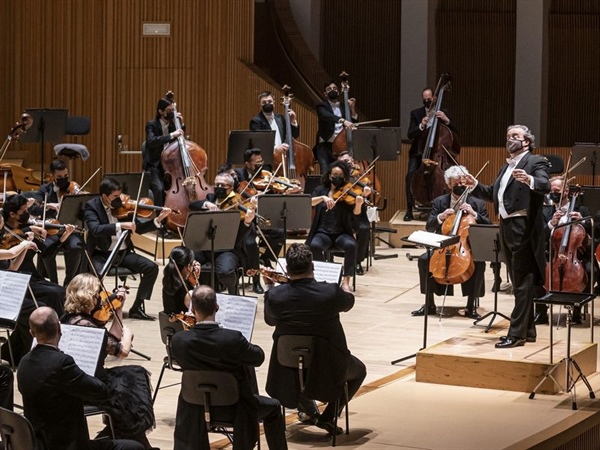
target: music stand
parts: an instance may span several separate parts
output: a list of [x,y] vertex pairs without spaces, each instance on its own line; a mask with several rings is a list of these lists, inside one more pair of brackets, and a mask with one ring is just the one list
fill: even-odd
[[582,193],[578,197],[578,199],[581,199],[581,205],[587,207],[590,216],[595,217],[600,209],[600,187],[596,186],[582,186]]
[[284,237],[284,256],[287,250],[287,230],[309,229],[311,225],[311,196],[307,194],[296,194],[292,195],[259,195],[257,209],[258,213],[270,221],[272,225],[260,227],[266,229],[283,229]]
[[183,240],[186,246],[195,252],[204,251],[210,251],[211,261],[211,284],[214,289],[215,283],[215,251],[230,250],[234,248],[240,222],[240,215],[239,211],[196,211],[189,214],[187,218],[183,235]]
[[[142,174],[141,172],[137,173],[109,173],[104,175],[104,178],[109,177],[113,178],[119,182],[123,194],[132,196],[134,200],[138,193]],[[143,192],[149,192],[150,172],[146,171],[144,175],[143,185],[141,190],[143,198]]]
[[261,154],[263,159],[264,165],[272,165],[273,161],[273,153],[275,138],[275,131],[257,131],[235,130],[231,130],[228,139],[228,145],[227,162],[234,165],[244,165],[244,154],[247,149],[256,148],[261,150]]
[[19,139],[23,143],[40,143],[40,157],[42,174],[45,169],[44,154],[44,146],[46,141],[54,143],[62,142],[65,135],[68,113],[68,109],[61,109],[42,108],[38,109],[26,109],[25,113],[31,115],[34,125]]
[[94,198],[99,196],[99,194],[79,194],[77,195],[66,195],[62,197],[60,208],[57,219],[60,224],[71,224],[75,225],[80,224],[80,228],[84,228],[84,218],[83,211],[87,202]]
[[[444,248],[457,243],[460,241],[460,235],[448,236],[419,230],[412,233],[410,236],[401,238],[403,241],[422,246],[426,248],[427,258],[428,278],[433,277],[429,269],[431,255],[430,254],[432,250]],[[426,284],[426,298],[424,318],[423,339],[423,345],[421,349],[425,349],[427,346],[427,339],[428,315],[430,304],[429,292],[430,284],[428,281]],[[416,353],[391,361],[391,364],[394,365],[399,362],[415,357]]]
[[[469,239],[473,257],[475,261],[494,262],[494,278],[498,280],[500,269],[500,262],[506,263],[506,259],[500,245],[499,230],[499,226],[491,224],[474,224],[469,227]],[[494,310],[489,312],[474,322],[475,325],[491,316],[490,322],[486,327],[485,332],[488,333],[491,328],[493,323],[498,315],[507,320],[511,320],[505,314],[498,312],[498,290],[494,290]]]
[[600,145],[592,143],[577,143],[572,148],[573,161],[576,162],[580,160],[585,156],[587,160],[580,165],[571,172],[572,175],[592,175],[592,184],[596,185],[596,167],[598,159],[600,156]]

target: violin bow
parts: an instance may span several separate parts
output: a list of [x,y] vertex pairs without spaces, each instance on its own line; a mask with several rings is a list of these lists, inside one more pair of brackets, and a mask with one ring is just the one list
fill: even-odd
[[269,243],[261,229],[260,226],[256,227],[260,235],[267,247],[272,256],[273,256],[277,266],[281,269],[281,272],[285,274],[287,272],[286,271],[281,264],[277,256],[272,248]]
[[79,187],[79,191],[77,192],[81,192],[84,188],[95,176],[102,168],[102,166],[100,166],[85,182],[84,184]]
[[42,230],[45,230],[46,217],[46,213],[47,203],[48,194],[47,191],[44,195],[43,211],[42,220]]
[[566,178],[570,170],[570,166],[572,157],[572,151],[570,151],[566,169],[563,175],[561,175],[561,176],[563,183],[561,190],[560,201],[559,199],[558,209],[560,209],[564,199],[564,195],[566,183]]

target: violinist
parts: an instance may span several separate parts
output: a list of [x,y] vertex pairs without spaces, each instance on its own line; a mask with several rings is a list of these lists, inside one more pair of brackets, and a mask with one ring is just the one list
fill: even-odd
[[[355,219],[355,224],[357,247],[357,255],[355,271],[357,275],[364,275],[364,269],[362,263],[367,257],[370,235],[370,222],[367,216],[367,207],[364,203],[360,215]],[[338,154],[338,161],[342,161],[348,164],[351,174],[355,167],[353,158],[348,151]],[[371,194],[371,188],[367,186],[364,189],[364,196],[367,197]],[[350,181],[354,183],[355,179],[351,176]]]
[[[237,275],[236,271],[240,264],[242,247],[247,234],[250,230],[255,216],[254,208],[249,208],[240,222],[235,243],[235,248],[231,250],[221,251],[215,252],[215,269],[217,278],[221,284],[225,286],[229,294],[235,295],[237,292]],[[206,199],[193,202],[190,205],[190,210],[198,210],[219,211],[231,203],[232,205],[236,194],[233,190],[234,182],[233,178],[227,174],[223,173],[217,175],[214,180],[214,192],[207,195]],[[203,252],[196,252],[196,258],[201,264],[211,260],[210,252],[207,251]]]
[[[33,205],[28,212],[37,217],[43,217],[43,202],[46,198],[46,219],[56,219],[60,208],[60,204],[63,196],[77,193],[79,186],[74,182],[70,180],[67,166],[61,159],[54,159],[50,165],[50,170],[52,181],[41,186],[35,196],[37,201],[41,206]],[[80,272],[82,255],[81,251],[82,237],[80,233],[71,233],[65,240],[60,242],[56,251],[58,251],[61,247],[64,251],[65,265],[65,278],[63,284],[65,287],[75,275]],[[58,283],[57,275],[56,254],[42,259],[47,273],[52,282]],[[53,236],[49,236],[47,239],[49,245],[62,239],[58,234]]]
[[150,189],[153,194],[153,199],[156,206],[164,206],[164,171],[161,162],[161,154],[163,149],[171,142],[183,134],[185,130],[185,126],[183,123],[183,118],[178,111],[178,117],[182,125],[182,130],[177,130],[174,123],[175,116],[173,102],[165,98],[160,98],[157,105],[155,118],[146,123],[146,137],[145,150],[143,156],[143,170],[150,172]]
[[293,138],[299,138],[299,128],[296,115],[293,110],[289,109],[289,119],[280,114],[274,112],[274,101],[272,93],[267,90],[259,94],[258,99],[260,108],[260,112],[250,120],[249,127],[250,131],[275,131],[274,155],[288,152],[288,144],[286,144],[286,120],[290,121]]
[[[108,331],[104,324],[93,316],[94,310],[101,306],[101,283],[95,275],[88,273],[83,273],[76,276],[66,288],[65,315],[60,319],[63,324],[105,329],[103,344],[95,373],[95,377],[103,381],[113,394],[105,400],[106,406],[114,418],[115,432],[118,438],[135,440],[143,444],[148,449],[152,448],[146,437],[146,432],[154,427],[154,414],[151,396],[150,375],[143,367],[136,365],[122,365],[110,368],[104,368],[106,356],[111,355],[124,360],[129,354],[132,347],[133,333],[122,321],[122,310],[126,295],[123,289],[116,292],[122,304],[115,309],[112,323]],[[107,428],[99,434],[105,436],[110,435],[111,430]]]
[[[435,198],[426,224],[426,231],[431,232],[441,233],[442,225],[447,218],[456,214],[455,210],[466,188],[465,183],[465,176],[469,173],[464,166],[453,166],[445,171],[444,176],[451,193]],[[453,295],[453,285],[445,286],[436,282],[433,278],[429,276],[428,259],[427,252],[418,258],[419,277],[422,294],[428,294],[429,298],[421,308],[410,313],[414,316],[424,316],[426,305],[431,305],[428,314],[436,315],[436,306],[434,300],[434,294],[441,295]],[[466,282],[462,283],[462,295],[468,297],[464,315],[475,320],[481,317],[477,311],[476,299],[484,295],[484,282],[485,262],[476,261],[474,273]],[[466,214],[472,216],[478,224],[491,224],[485,202],[471,195],[467,195],[466,200],[458,207]],[[430,282],[427,290],[426,282]]]
[[[172,212],[169,208],[164,208],[155,219],[142,222],[136,217],[135,221],[120,221],[114,216],[115,211],[123,206],[121,198],[121,187],[118,181],[107,176],[102,181],[99,188],[100,196],[88,201],[84,210],[84,218],[89,231],[87,247],[97,271],[101,270],[115,246],[121,233],[127,230],[141,234],[160,228],[160,222]],[[142,256],[133,252],[133,245],[129,236],[118,251],[117,260],[120,261],[119,266],[127,268],[142,275],[136,298],[129,311],[129,318],[144,320],[155,320],[144,312],[144,300],[151,298],[153,287],[159,272],[157,264]]]
[[163,278],[162,298],[163,300],[163,311],[167,314],[175,314],[191,312],[190,301],[190,292],[199,284],[200,270],[200,263],[195,260],[194,252],[185,246],[175,246],[170,254],[168,264],[164,267]]
[[[419,143],[422,135],[427,135],[424,133],[429,119],[428,112],[434,101],[433,90],[427,86],[422,92],[422,98],[423,106],[411,111],[409,128],[407,133],[408,139],[412,140],[409,156],[408,168],[406,178],[406,188],[407,210],[403,221],[409,221],[413,220],[413,212],[414,200],[411,191],[411,182],[413,173],[418,170],[421,164],[422,155],[419,154]],[[450,120],[447,112],[442,110],[435,113],[438,118],[453,131],[458,132],[454,122]]]
[[332,144],[339,133],[346,128],[354,128],[353,123],[358,121],[358,116],[355,106],[356,102],[354,98],[348,99],[351,117],[345,117],[345,105],[341,105],[339,99],[339,91],[337,85],[333,82],[329,82],[324,85],[324,95],[326,100],[317,105],[318,124],[317,141],[314,151],[315,157],[319,163],[321,175],[327,172],[330,164],[335,161],[332,149]]
[[535,328],[533,303],[534,293],[534,286],[544,284],[546,262],[543,208],[545,194],[550,190],[548,175],[549,164],[546,158],[531,153],[535,143],[535,137],[529,128],[523,125],[512,125],[507,128],[506,145],[508,156],[507,162],[501,169],[492,186],[483,185],[470,175],[467,176],[466,185],[473,188],[472,194],[493,203],[500,216],[499,234],[501,247],[504,251],[515,298],[515,303],[507,336],[502,336],[495,348],[511,348],[525,345],[526,341],[535,342],[537,335]]
[[357,242],[353,236],[354,230],[354,220],[361,214],[364,198],[360,195],[354,198],[353,206],[345,201],[340,200],[336,202],[333,198],[336,193],[340,195],[349,180],[350,172],[347,163],[340,161],[336,161],[330,165],[328,171],[323,174],[321,179],[322,185],[316,188],[312,195],[312,206],[316,208],[314,219],[306,243],[310,247],[315,260],[325,261],[324,252],[333,247],[344,251],[344,263],[342,287],[346,292],[350,292],[350,280],[354,273],[356,261]]

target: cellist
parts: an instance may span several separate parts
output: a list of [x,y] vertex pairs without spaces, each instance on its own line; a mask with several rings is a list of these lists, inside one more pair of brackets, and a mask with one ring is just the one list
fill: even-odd
[[[425,229],[430,232],[441,232],[442,225],[446,219],[456,213],[455,208],[466,189],[465,178],[469,173],[464,166],[453,166],[445,171],[444,178],[451,192],[450,194],[445,194],[433,200],[431,209]],[[475,319],[481,318],[476,309],[476,299],[484,294],[484,282],[485,262],[476,261],[474,271],[471,277],[461,285],[463,296],[468,296],[464,316]],[[430,299],[424,303],[431,305],[428,314],[433,315],[437,312],[434,300],[434,294],[443,295],[448,287],[447,295],[453,295],[453,287],[439,284],[429,276],[427,252],[418,258],[418,263],[421,293],[430,295]],[[460,208],[464,213],[473,216],[478,224],[491,224],[485,203],[486,202],[468,194]],[[423,316],[425,312],[425,305],[412,312],[412,316]],[[430,282],[428,290],[427,288],[426,282]]]

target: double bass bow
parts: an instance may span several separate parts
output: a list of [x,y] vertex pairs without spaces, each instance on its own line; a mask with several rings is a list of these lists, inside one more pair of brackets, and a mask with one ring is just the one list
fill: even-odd
[[428,119],[426,127],[420,137],[419,146],[419,152],[422,156],[422,161],[420,167],[413,174],[411,181],[411,191],[415,200],[424,206],[430,206],[433,199],[448,192],[444,177],[444,171],[452,165],[446,156],[448,152],[453,154],[454,159],[460,154],[460,145],[456,133],[440,120],[437,114],[441,109],[444,93],[450,90],[451,84],[451,76],[445,73],[441,75],[434,95],[435,103],[428,112]]
[[[169,186],[165,191],[165,206],[174,211],[178,210],[180,214],[171,214],[167,219],[167,227],[173,231],[179,227],[184,228],[190,203],[197,200],[204,200],[208,193],[213,193],[213,188],[204,180],[204,174],[207,169],[207,155],[205,150],[194,142],[185,139],[181,134],[161,152],[161,163],[165,173],[165,186]],[[182,129],[178,116],[173,91],[168,91],[165,98],[172,102],[174,109],[174,122],[176,130]]]

